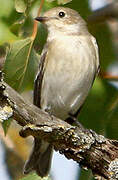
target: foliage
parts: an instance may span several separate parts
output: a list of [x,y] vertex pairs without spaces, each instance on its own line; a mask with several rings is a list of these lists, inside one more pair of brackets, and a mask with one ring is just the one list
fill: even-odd
[[25,39],[16,41],[12,44],[10,49],[7,55],[5,64],[4,68],[5,76],[6,83],[7,81],[11,87],[12,86],[15,90],[20,91],[20,92],[25,90],[26,89],[28,90],[33,88],[33,84],[38,65],[38,56],[34,50],[32,46],[33,41],[31,38],[27,38]]
[[[33,83],[34,79],[37,69],[39,59],[39,55],[41,51],[45,41],[46,37],[46,33],[41,24],[38,26],[38,30],[37,37],[32,34],[34,28],[33,23],[34,25],[33,18],[37,16],[37,9],[40,5],[41,1],[39,0],[8,0],[7,1],[0,0],[0,50],[4,48],[6,49],[6,53],[3,55],[7,57],[6,58],[4,69],[5,75],[5,81],[11,86],[18,91],[21,92],[33,89]],[[99,133],[111,138],[117,139],[118,137],[117,128],[118,130],[118,90],[111,84],[106,80],[100,79],[102,78],[97,78],[91,91],[79,116],[79,120],[85,127],[93,129]],[[89,27],[90,31],[97,39],[100,51],[101,70],[106,71],[111,64],[115,61],[116,57],[114,50],[114,46],[112,38],[112,33],[107,24],[95,24]],[[60,4],[77,10],[86,20],[91,12],[88,2],[88,0],[71,0],[59,0],[58,1],[48,0],[44,2],[42,10],[43,11],[47,10]],[[92,179],[91,174],[82,170],[81,179]],[[32,178],[29,175],[28,177],[23,179],[23,180]],[[3,128],[7,129],[8,124]],[[33,178],[34,179],[35,174]]]
[[[42,178],[37,175],[34,173],[30,174],[28,176],[21,179],[19,180],[42,180]],[[43,179],[44,180],[51,180],[50,177],[46,177],[44,178]]]

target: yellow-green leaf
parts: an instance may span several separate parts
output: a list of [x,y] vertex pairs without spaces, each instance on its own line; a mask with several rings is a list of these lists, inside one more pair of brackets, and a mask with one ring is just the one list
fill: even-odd
[[[15,7],[17,12],[22,13],[23,13],[27,16],[29,12],[30,8],[31,7],[34,0],[15,0]],[[37,0],[35,0],[35,1],[36,1]]]
[[5,18],[10,16],[11,13],[14,7],[14,0],[6,0],[8,1],[4,0],[0,0],[0,19],[1,17],[5,17]]
[[[57,0],[58,2],[58,4],[66,4],[72,1],[73,0]],[[55,0],[47,0],[47,2],[53,2]]]
[[25,38],[27,39],[17,41],[11,45],[11,47],[7,55],[4,68],[5,76],[5,81],[12,87],[16,90],[20,92],[24,91],[25,90],[31,90],[33,87],[34,80],[38,65],[38,56],[32,46],[33,44],[33,40],[30,38]]
[[10,31],[8,26],[1,21],[0,22],[0,45],[1,45],[6,42],[8,43],[13,42],[13,41],[18,39],[17,36],[16,36]]
[[73,0],[58,0],[58,4],[66,4],[72,1]]
[[17,12],[24,13],[27,7],[26,1],[24,0],[15,0],[15,7]]

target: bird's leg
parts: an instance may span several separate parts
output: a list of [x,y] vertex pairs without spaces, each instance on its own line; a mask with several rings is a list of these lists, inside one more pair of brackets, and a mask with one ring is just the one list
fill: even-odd
[[83,129],[83,126],[82,125],[78,120],[73,114],[69,113],[69,118],[66,119],[66,122],[72,125],[78,126],[79,127]]

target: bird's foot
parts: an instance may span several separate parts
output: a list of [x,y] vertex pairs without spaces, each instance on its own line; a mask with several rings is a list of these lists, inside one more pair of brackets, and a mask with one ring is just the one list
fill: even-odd
[[52,121],[53,119],[53,115],[49,108],[48,108],[44,110],[46,111],[44,112],[47,112],[51,118]]
[[66,119],[66,122],[72,125],[79,127],[83,129],[83,128],[82,124],[78,121],[78,119],[71,114],[69,112],[69,118]]

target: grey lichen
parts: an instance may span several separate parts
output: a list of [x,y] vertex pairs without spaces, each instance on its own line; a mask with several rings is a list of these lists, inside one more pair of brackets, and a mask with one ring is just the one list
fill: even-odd
[[97,143],[101,143],[99,144],[106,142],[106,138],[104,136],[96,134],[93,130],[90,130],[90,131],[94,137]]
[[9,106],[5,105],[7,106],[1,107],[0,108],[0,122],[2,122],[9,119],[9,118],[13,116],[13,109]]
[[110,180],[117,180],[118,178],[118,159],[117,157],[114,161],[110,161],[112,162],[110,163],[108,171],[110,176]]

